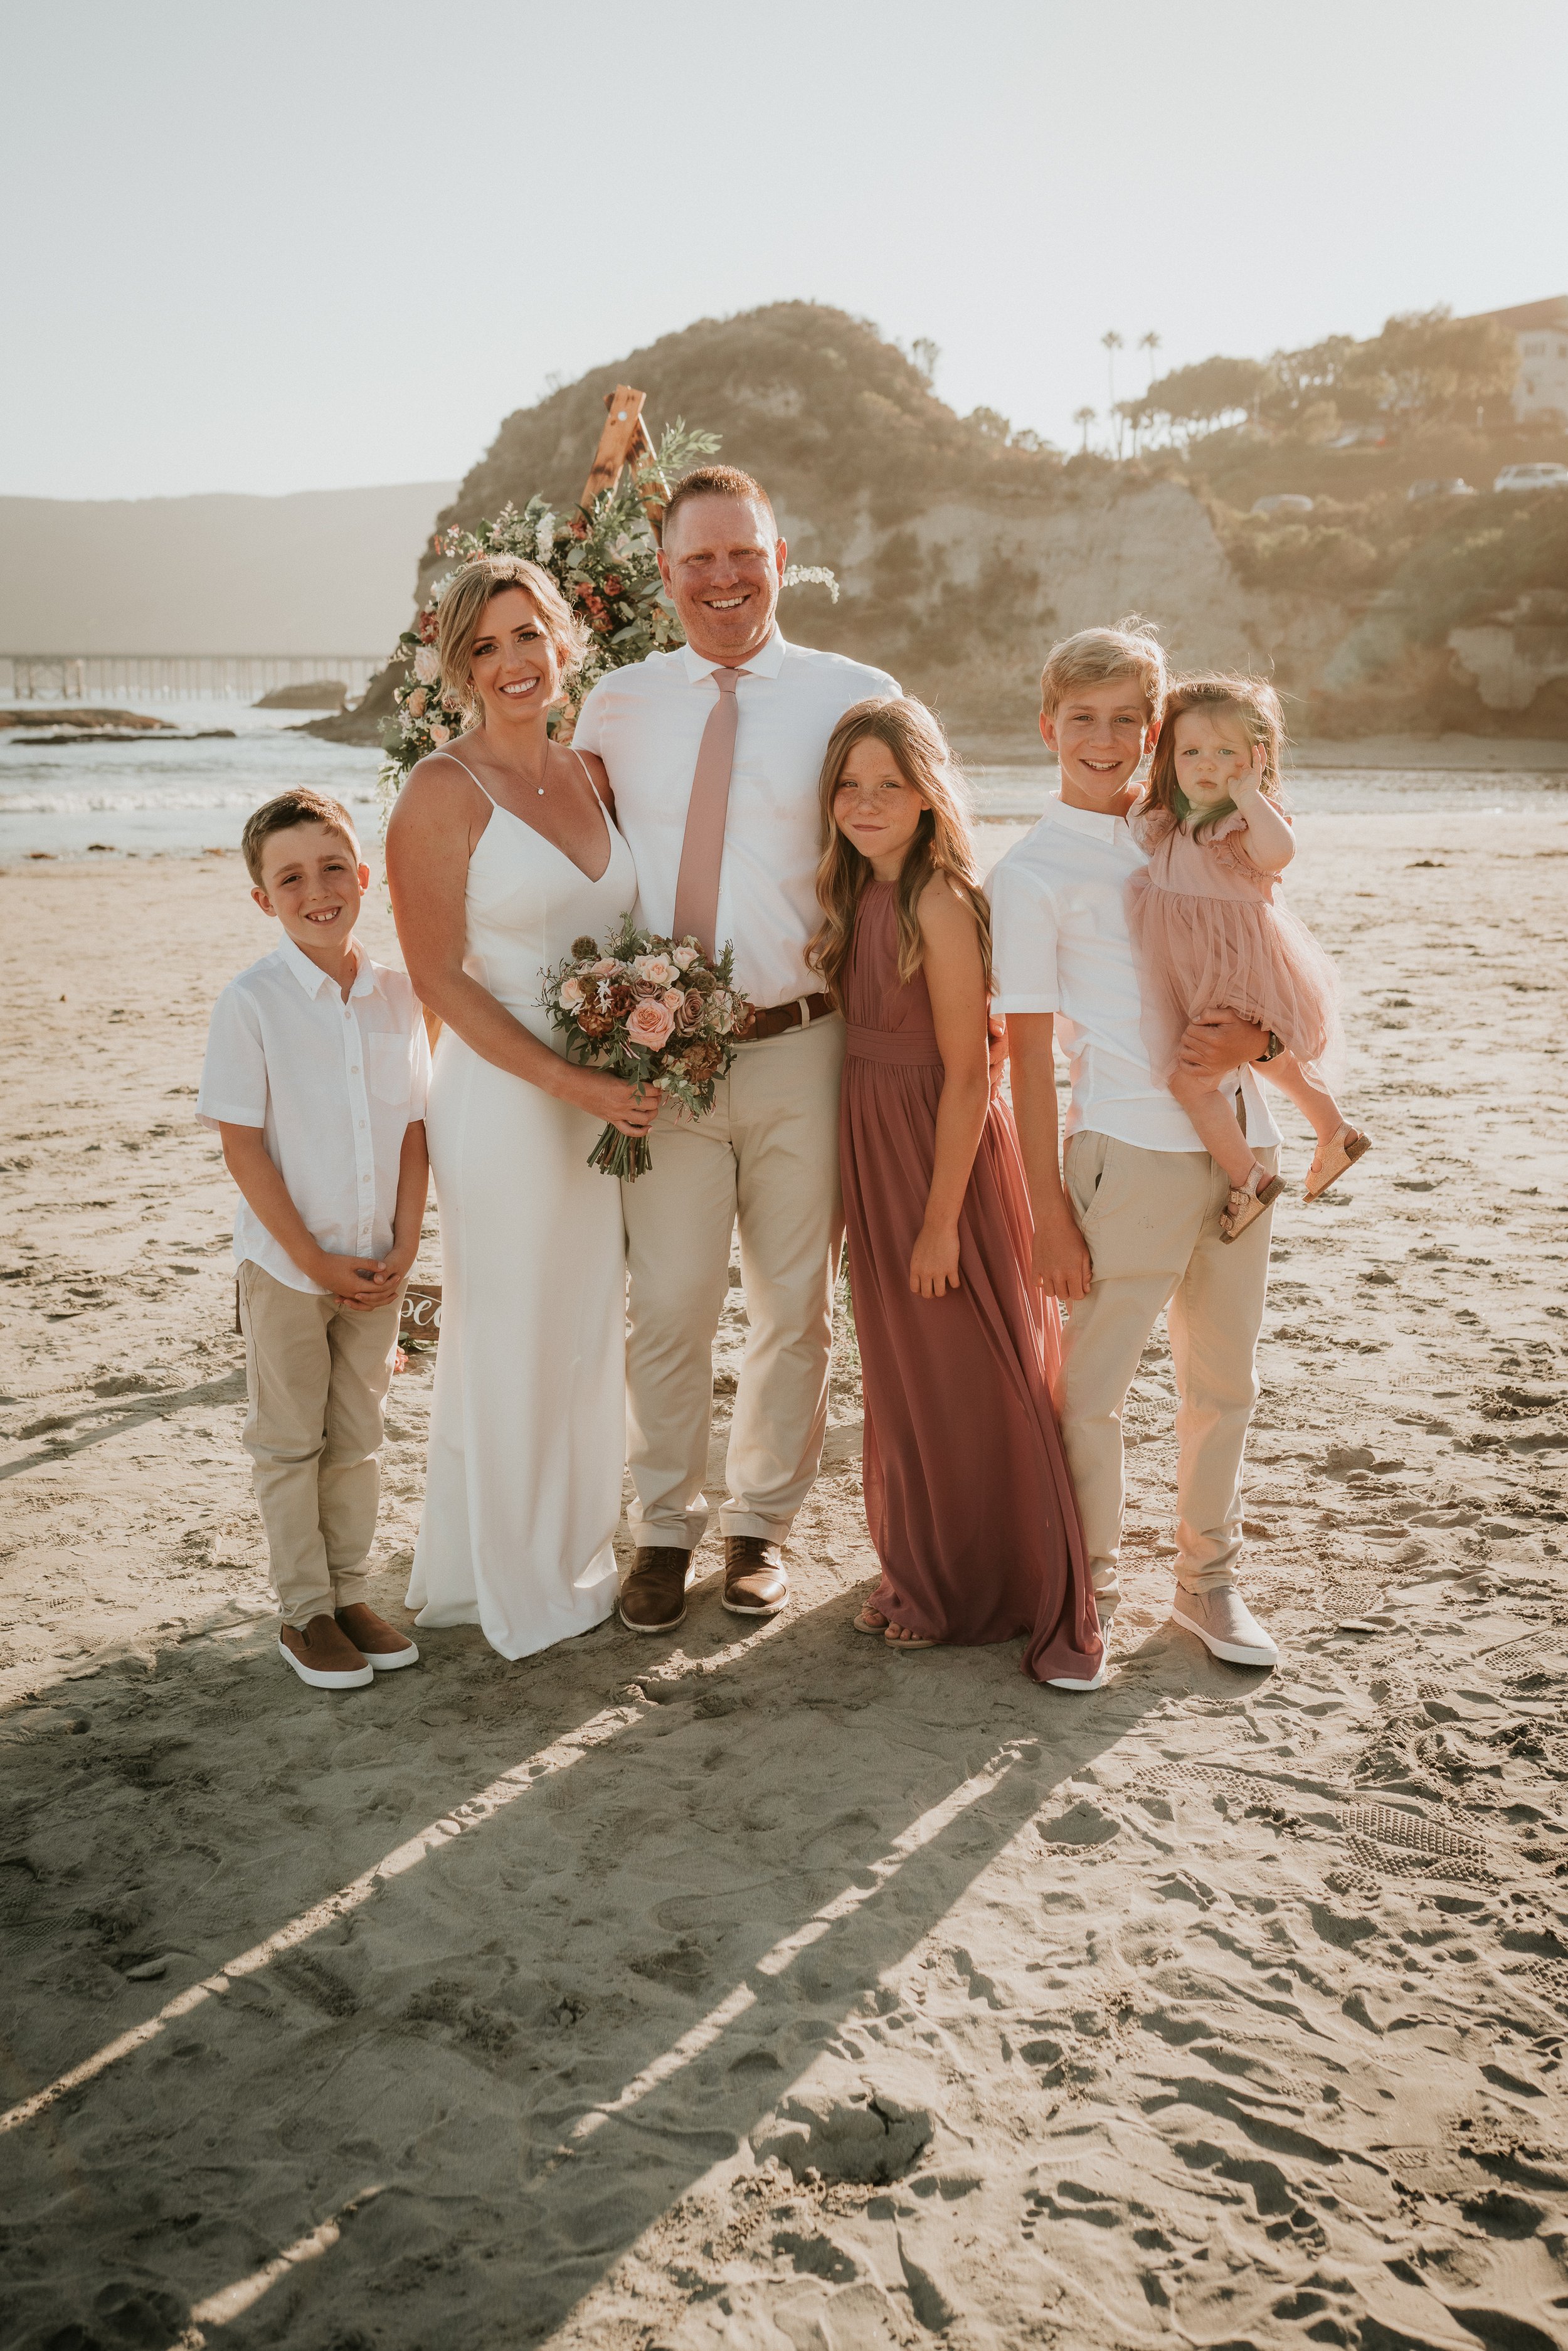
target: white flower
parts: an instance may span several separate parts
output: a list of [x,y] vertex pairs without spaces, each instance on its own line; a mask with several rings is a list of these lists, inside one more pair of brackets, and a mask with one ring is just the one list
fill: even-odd
[[438,653],[433,645],[422,645],[414,655],[413,665],[414,674],[422,685],[434,686],[440,680],[441,667]]
[[699,958],[699,950],[693,946],[683,945],[673,949],[673,961],[682,972],[687,972]]
[[632,959],[632,968],[638,977],[662,989],[669,987],[676,976],[675,967],[671,959],[662,956],[640,956]]
[[839,601],[841,587],[831,569],[791,564],[786,567],[780,584],[785,588],[807,585],[827,586],[832,603]]
[[553,513],[548,509],[538,521],[536,542],[538,559],[544,564],[549,564],[553,550],[555,528],[555,518]]

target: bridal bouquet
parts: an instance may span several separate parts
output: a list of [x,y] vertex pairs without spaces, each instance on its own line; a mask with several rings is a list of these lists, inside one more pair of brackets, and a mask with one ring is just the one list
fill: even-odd
[[[727,1073],[752,1018],[751,1001],[733,985],[733,946],[729,946],[710,964],[696,939],[667,940],[639,930],[628,914],[602,946],[588,935],[574,941],[570,955],[547,973],[541,1003],[555,1028],[565,1034],[570,1060],[656,1091],[699,1116],[711,1110],[716,1081]],[[648,1140],[626,1136],[607,1123],[588,1163],[625,1180],[633,1180],[652,1165]]]

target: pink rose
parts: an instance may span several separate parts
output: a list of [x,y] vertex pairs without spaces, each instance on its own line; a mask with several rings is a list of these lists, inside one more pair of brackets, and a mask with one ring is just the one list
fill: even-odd
[[559,1002],[564,1009],[575,1009],[586,1000],[586,991],[583,980],[572,975],[561,982],[559,992]]
[[631,968],[638,978],[662,989],[670,987],[677,977],[677,969],[671,959],[660,955],[646,955],[634,957]]
[[607,977],[617,974],[622,967],[614,958],[601,958],[592,964],[591,967],[593,976]]
[[637,1003],[627,1021],[627,1037],[633,1045],[650,1050],[656,1050],[663,1047],[672,1034],[674,1024],[674,1016],[664,1003],[649,999]]
[[664,991],[661,1000],[673,1016],[679,1016],[685,1005],[685,992],[677,987]]

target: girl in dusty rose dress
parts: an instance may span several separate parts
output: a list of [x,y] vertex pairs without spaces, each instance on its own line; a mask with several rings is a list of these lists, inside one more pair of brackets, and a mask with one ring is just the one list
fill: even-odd
[[1340,1051],[1336,976],[1331,960],[1304,925],[1276,899],[1279,877],[1295,852],[1291,825],[1277,805],[1282,717],[1274,689],[1260,680],[1216,675],[1184,681],[1166,699],[1145,800],[1129,820],[1150,862],[1128,884],[1128,920],[1139,968],[1145,1039],[1155,1080],[1166,1084],[1233,1187],[1221,1223],[1223,1238],[1233,1241],[1284,1187],[1255,1157],[1233,1109],[1234,1080],[1200,1078],[1176,1066],[1177,1048],[1188,1023],[1226,1008],[1269,1029],[1284,1049],[1260,1066],[1304,1113],[1318,1140],[1305,1196],[1314,1200],[1371,1147],[1369,1137],[1347,1123],[1327,1086]]
[[851,1280],[864,1388],[863,1494],[883,1578],[854,1622],[901,1652],[1026,1638],[1023,1671],[1059,1688],[1090,1689],[1104,1682],[1103,1652],[1081,1526],[1051,1397],[1061,1358],[1058,1308],[1029,1278],[1032,1227],[1010,1109],[991,1098],[988,1061],[988,921],[948,747],[934,717],[913,700],[862,702],[841,718],[828,747],[821,784],[824,852],[817,883],[825,918],[811,954],[848,1024],[839,1148]]

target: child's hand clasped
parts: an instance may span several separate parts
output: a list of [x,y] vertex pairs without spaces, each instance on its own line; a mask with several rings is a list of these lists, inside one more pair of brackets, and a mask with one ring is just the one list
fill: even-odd
[[310,1269],[316,1280],[346,1306],[358,1311],[371,1311],[392,1302],[407,1268],[392,1255],[381,1262],[322,1252],[319,1263]]

